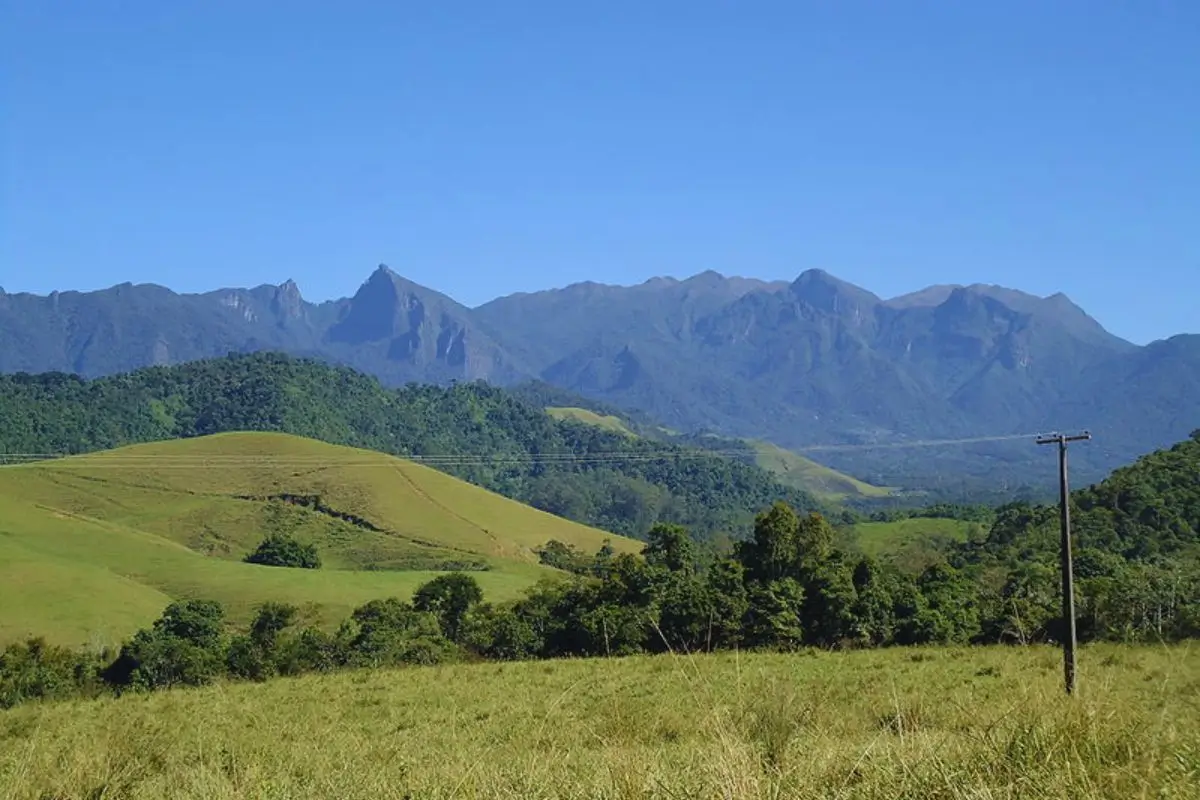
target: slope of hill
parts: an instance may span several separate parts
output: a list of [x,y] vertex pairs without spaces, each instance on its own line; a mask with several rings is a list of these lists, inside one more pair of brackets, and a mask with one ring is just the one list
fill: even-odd
[[777,475],[781,481],[829,500],[842,500],[848,498],[885,498],[891,493],[888,488],[876,486],[857,479],[766,441],[747,441],[755,454],[754,463]]
[[[366,600],[409,592],[439,569],[472,569],[485,590],[496,598],[507,597],[551,571],[538,565],[536,549],[552,538],[593,553],[607,541],[619,552],[639,552],[641,544],[538,511],[421,465],[377,453],[334,446],[282,434],[235,433],[132,447],[0,469],[0,641],[33,632],[73,641],[126,634],[158,615],[168,598],[201,596],[220,600],[241,617],[267,599],[314,605],[312,612],[324,621],[337,620]],[[317,546],[325,562],[321,570],[281,569],[242,563],[241,559],[268,533],[286,533]]]
[[[1072,490],[1072,533],[1080,550],[1107,561],[1117,556],[1136,561],[1178,557],[1200,559],[1200,428],[1186,440],[1139,458],[1135,463],[1119,468],[1100,483]],[[1058,545],[1058,520],[1056,507],[1015,503],[1003,508],[987,540],[967,550],[970,559],[1019,559],[1056,556]]]
[[275,431],[411,457],[488,489],[555,514],[624,534],[641,535],[657,520],[685,523],[699,534],[740,532],[761,508],[780,498],[809,509],[819,505],[812,497],[777,482],[764,470],[704,451],[637,438],[572,421],[559,421],[501,389],[481,384],[461,384],[453,387],[413,386],[387,391],[376,380],[346,368],[261,352],[89,381],[61,374],[0,377],[0,453],[78,453],[135,443],[236,431]]
[[585,408],[577,407],[561,407],[549,406],[544,409],[551,417],[557,420],[570,420],[599,427],[614,432],[632,436],[636,435],[619,416],[610,414],[601,414]]
[[[1179,440],[1200,422],[1200,394],[1184,390],[1200,376],[1200,351],[1185,337],[1141,348],[1114,336],[1061,293],[1044,298],[998,286],[937,286],[888,301],[819,270],[806,271],[790,284],[725,277],[710,271],[682,281],[663,278],[628,287],[583,283],[552,291],[512,295],[470,310],[381,266],[353,297],[314,305],[304,301],[294,283],[180,296],[161,287],[124,285],[93,293],[62,292],[46,297],[0,294],[0,372],[62,370],[90,376],[235,352],[275,350],[352,365],[388,383],[485,379],[501,385],[540,380],[625,409],[637,409],[676,431],[715,430],[725,435],[767,440],[791,450],[816,444],[907,444],[919,440],[1031,433],[1056,428],[1090,428],[1105,445],[1081,452],[1076,465],[1080,477],[1093,480],[1149,450]],[[922,488],[950,477],[977,487],[1000,481],[1052,481],[1054,465],[1025,443],[1000,442],[922,451],[919,461],[894,448],[830,451],[828,465],[876,484]]]
[[[606,408],[601,404],[588,404],[594,406],[547,406],[545,410],[555,419],[569,419],[632,436],[642,436],[658,441],[671,442],[713,451],[753,464],[769,472],[781,483],[829,502],[839,502],[847,499],[872,500],[892,496],[892,490],[872,485],[837,471],[766,441],[726,438],[710,434],[698,436],[683,436],[660,426],[638,421],[619,410]],[[561,392],[554,396],[561,402],[570,398],[569,394]],[[584,405],[588,403],[585,398],[575,398]]]

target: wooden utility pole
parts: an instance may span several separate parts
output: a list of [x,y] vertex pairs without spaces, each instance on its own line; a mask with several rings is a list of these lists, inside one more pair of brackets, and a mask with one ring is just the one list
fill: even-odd
[[1076,620],[1074,603],[1073,568],[1070,535],[1070,516],[1067,462],[1067,446],[1069,442],[1091,439],[1091,433],[1085,432],[1073,435],[1055,434],[1037,437],[1037,445],[1057,444],[1059,453],[1060,513],[1060,530],[1061,534],[1060,555],[1062,578],[1062,595],[1064,670],[1065,688],[1068,695],[1073,693],[1075,686],[1076,662],[1075,654],[1076,644]]

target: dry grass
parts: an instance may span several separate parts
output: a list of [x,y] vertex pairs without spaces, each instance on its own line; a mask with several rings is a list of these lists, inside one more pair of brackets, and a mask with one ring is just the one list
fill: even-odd
[[1071,700],[1061,695],[1058,652],[1047,648],[895,650],[836,654],[670,657],[474,665],[341,674],[119,699],[18,708],[0,715],[0,797],[11,798],[693,798],[1073,798],[1191,798],[1200,796],[1200,658],[1188,647],[1131,649],[1097,645],[1081,653],[1081,693]]

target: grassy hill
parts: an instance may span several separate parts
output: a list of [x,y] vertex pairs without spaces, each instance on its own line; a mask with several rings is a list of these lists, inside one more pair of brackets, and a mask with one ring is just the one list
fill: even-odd
[[[307,607],[318,622],[342,619],[354,606],[378,597],[404,595],[442,569],[472,568],[490,600],[511,597],[549,571],[537,563],[535,548],[552,538],[593,553],[608,539],[617,551],[639,551],[641,544],[533,509],[427,467],[378,453],[331,445],[283,434],[233,433],[121,448],[85,456],[0,468],[0,617],[0,643],[32,632],[64,644],[116,639],[151,621],[172,597],[205,597],[222,601],[235,619],[247,617],[260,602],[278,599]],[[245,564],[241,560],[268,532],[284,532],[317,545],[326,567],[319,570],[284,569]]]
[[[868,499],[889,497],[893,490],[867,483],[767,441],[729,438],[709,435],[686,439],[688,444],[704,446],[707,439],[707,449],[746,450],[750,458],[743,459],[768,472],[780,483],[828,502],[838,502],[849,498]],[[680,438],[679,434],[656,425],[650,426],[641,425],[615,411],[610,412],[577,406],[546,406],[545,411],[556,420],[568,420],[594,426],[604,430],[633,437],[644,436],[672,441]]]
[[852,531],[859,547],[864,553],[876,557],[895,552],[915,543],[966,542],[971,533],[983,531],[984,526],[979,523],[954,519],[916,517],[885,522],[865,522],[854,525]]
[[[780,498],[805,510],[820,507],[818,500],[778,481],[773,474],[744,461],[662,440],[638,437],[573,420],[556,420],[524,396],[476,382],[448,387],[411,385],[394,391],[355,371],[273,353],[256,353],[160,368],[90,381],[60,374],[0,376],[0,454],[40,453],[81,454],[128,445],[240,431],[278,432],[400,456],[431,466],[473,484],[550,513],[627,536],[639,537],[658,521],[686,524],[699,538],[747,532],[756,512]],[[549,402],[543,405],[585,407],[582,403]],[[603,417],[611,411],[591,409]]]
[[931,565],[943,560],[948,548],[983,536],[987,526],[982,523],[956,519],[920,517],[896,520],[860,522],[850,527],[842,534],[851,548],[871,557],[889,562],[912,575],[918,575]]
[[605,415],[585,408],[571,407],[546,407],[545,411],[553,418],[557,420],[571,420],[592,425],[614,432],[632,436],[636,435],[619,416],[611,415]]
[[826,503],[837,503],[848,500],[869,500],[888,497],[894,491],[890,488],[873,485],[819,463],[800,454],[763,440],[733,438],[708,433],[698,435],[675,437],[671,439],[684,444],[732,455],[769,473],[781,484],[813,496]]
[[793,451],[787,450],[769,442],[746,440],[755,454],[754,463],[774,474],[783,483],[813,494],[822,499],[834,501],[850,498],[877,498],[890,496],[892,489],[876,486],[857,479],[807,458]]

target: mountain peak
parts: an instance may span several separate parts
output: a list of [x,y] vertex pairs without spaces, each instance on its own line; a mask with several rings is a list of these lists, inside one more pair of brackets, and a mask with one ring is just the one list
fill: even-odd
[[790,285],[789,289],[796,298],[807,305],[827,312],[840,314],[844,313],[861,314],[881,303],[880,299],[872,293],[853,284],[839,279],[822,269],[810,269],[805,271]]
[[272,309],[286,318],[296,318],[301,316],[303,312],[303,298],[299,288],[295,281],[290,278],[278,287],[272,302]]

